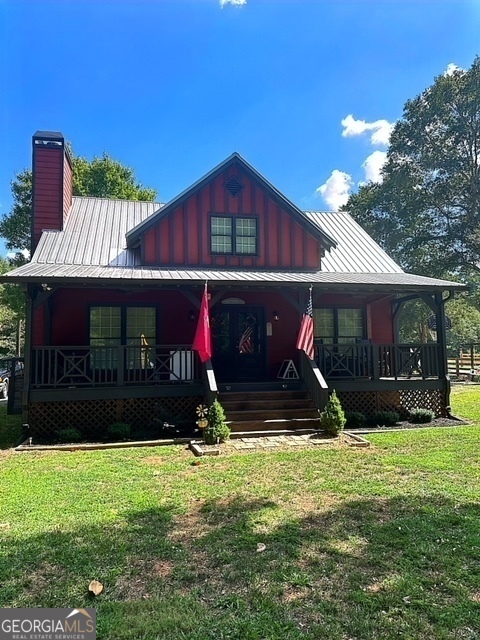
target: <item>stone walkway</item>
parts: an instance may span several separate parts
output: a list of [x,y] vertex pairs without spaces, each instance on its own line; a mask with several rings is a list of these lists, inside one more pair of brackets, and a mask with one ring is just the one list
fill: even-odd
[[229,447],[237,450],[270,449],[282,447],[298,447],[303,446],[332,444],[338,441],[335,439],[327,438],[319,434],[310,434],[306,435],[286,435],[262,437],[250,437],[238,439],[233,439],[228,443]]
[[312,448],[324,445],[332,448],[347,447],[368,447],[371,443],[358,435],[347,433],[343,433],[337,438],[328,437],[320,432],[303,435],[277,435],[273,436],[233,438],[218,446],[209,446],[200,441],[191,442],[189,447],[196,456],[213,456],[253,452],[258,451],[282,451],[303,448]]

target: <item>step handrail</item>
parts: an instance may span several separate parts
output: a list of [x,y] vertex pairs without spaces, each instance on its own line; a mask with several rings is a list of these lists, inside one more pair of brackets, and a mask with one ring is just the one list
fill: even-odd
[[211,360],[210,358],[203,363],[203,374],[205,390],[205,399],[206,403],[209,407],[213,404],[217,397],[218,393],[218,388],[213,367]]
[[309,392],[318,411],[323,411],[328,401],[329,395],[329,387],[320,370],[316,362],[308,357],[302,349],[300,353],[301,374]]

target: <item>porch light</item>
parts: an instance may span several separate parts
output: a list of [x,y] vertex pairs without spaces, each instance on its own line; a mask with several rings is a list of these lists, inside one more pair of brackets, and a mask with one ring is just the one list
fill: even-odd
[[273,313],[273,317],[274,321],[279,321],[279,315],[277,311],[274,311]]

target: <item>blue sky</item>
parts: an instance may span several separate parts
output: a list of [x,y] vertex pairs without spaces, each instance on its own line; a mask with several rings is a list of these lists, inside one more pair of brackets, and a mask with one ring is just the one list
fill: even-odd
[[[79,155],[92,157],[105,151],[133,168],[142,184],[158,189],[160,199],[166,202],[235,150],[240,153],[300,207],[321,209],[336,208],[363,179],[377,179],[387,146],[391,124],[400,117],[405,100],[418,94],[451,64],[468,68],[480,50],[480,0],[354,0],[222,0],[174,0],[126,1],[75,0],[24,2],[20,0],[0,0],[0,216],[11,208],[10,181],[14,174],[31,164],[31,135],[38,129],[61,130]],[[0,254],[6,252],[0,241]]]

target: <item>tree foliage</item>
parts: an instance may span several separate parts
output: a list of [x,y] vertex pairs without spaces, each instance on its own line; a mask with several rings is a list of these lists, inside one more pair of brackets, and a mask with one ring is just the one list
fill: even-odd
[[[461,347],[473,343],[480,343],[480,312],[464,294],[448,301],[445,308],[446,315],[451,319],[451,329],[447,329],[447,342],[452,352],[456,352]],[[404,304],[399,314],[400,336],[400,342],[407,343],[425,343],[431,341],[436,341],[436,333],[429,328],[428,320],[432,315],[432,311],[423,301],[413,300]]]
[[[94,157],[92,161],[82,157],[77,157],[70,151],[73,163],[73,194],[80,196],[92,196],[110,198],[153,201],[157,194],[156,190],[144,187],[136,180],[133,170],[117,161],[105,153],[100,157]],[[31,236],[32,206],[32,171],[27,169],[16,175],[11,184],[13,199],[13,205],[11,211],[0,220],[0,236],[6,239],[6,246],[9,251],[17,253],[16,257],[11,259],[12,266],[18,266],[24,262],[30,250]]]
[[[15,354],[16,346],[16,336],[18,328],[18,319],[22,317],[24,313],[24,297],[22,292],[17,285],[0,285],[0,357],[7,356]],[[0,257],[0,275],[7,272],[11,267],[7,259]]]
[[73,194],[80,196],[93,196],[109,198],[132,200],[153,201],[157,194],[156,190],[144,187],[136,179],[132,169],[111,158],[108,154],[104,153],[101,157],[95,157],[90,161],[83,157],[73,157]]
[[13,267],[19,262],[25,261],[26,253],[30,251],[32,208],[32,171],[27,169],[15,176],[14,180],[11,181],[11,187],[13,199],[13,205],[11,211],[0,220],[0,236],[6,239],[6,246],[9,251],[15,252],[19,252],[19,255],[13,259]]
[[324,431],[329,435],[336,437],[343,431],[346,421],[345,415],[338,397],[334,389],[325,407],[325,410],[320,414],[321,426]]
[[[106,152],[100,157],[94,157],[91,161],[83,157],[76,157],[70,149],[73,165],[73,195],[153,201],[158,193],[153,189],[143,187],[136,179],[132,169],[113,159]],[[26,169],[16,175],[11,184],[13,203],[12,210],[0,220],[0,236],[6,240],[6,249],[14,254],[7,259],[0,258],[0,274],[25,263],[30,255],[32,216],[32,171]],[[4,352],[12,353],[18,323],[25,315],[25,300],[23,292],[18,285],[0,285],[0,338],[3,342],[0,346],[0,354]]]
[[473,275],[480,272],[480,58],[476,57],[469,71],[458,70],[449,75],[441,75],[420,95],[406,103],[402,117],[396,124],[392,133],[381,185],[370,183],[351,196],[344,209],[350,212],[399,263],[403,268],[427,275],[440,277],[451,274],[469,281]]

